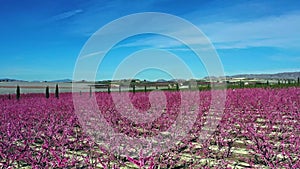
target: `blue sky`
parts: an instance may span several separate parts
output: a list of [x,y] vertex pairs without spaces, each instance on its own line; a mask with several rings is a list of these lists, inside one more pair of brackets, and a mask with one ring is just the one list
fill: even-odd
[[[223,64],[224,70],[226,75],[245,73],[270,73],[294,71],[300,71],[300,1],[248,0],[225,1],[217,0],[204,1],[164,0],[158,1],[116,0],[102,1],[92,0],[70,0],[64,1],[42,0],[29,0],[25,1],[17,0],[0,0],[0,17],[1,23],[0,30],[0,55],[1,59],[0,78],[13,78],[27,80],[48,80],[72,78],[75,63],[82,47],[93,33],[106,24],[123,16],[139,12],[160,12],[172,14],[186,19],[198,27],[209,38],[216,49]],[[157,48],[169,51],[177,55],[186,62],[198,79],[207,75],[201,64],[195,63],[193,53],[187,50],[173,39],[156,35],[140,35],[125,39],[117,45],[121,46],[113,49],[106,55],[98,74],[97,79],[109,79],[118,64],[127,56],[136,51],[149,48]],[[147,72],[142,72],[136,77],[152,80],[163,78],[170,78],[167,74],[151,70]]]

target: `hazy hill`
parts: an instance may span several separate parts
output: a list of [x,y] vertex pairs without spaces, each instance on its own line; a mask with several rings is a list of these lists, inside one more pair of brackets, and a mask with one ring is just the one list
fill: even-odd
[[0,82],[27,82],[23,80],[12,79],[6,78],[2,78],[4,79],[0,79]]
[[283,72],[283,73],[267,74],[242,74],[230,76],[228,76],[226,77],[233,78],[248,78],[265,79],[298,79],[296,78],[300,77],[300,72]]
[[68,83],[73,81],[70,79],[62,79],[58,80],[53,80],[48,82],[57,82]]

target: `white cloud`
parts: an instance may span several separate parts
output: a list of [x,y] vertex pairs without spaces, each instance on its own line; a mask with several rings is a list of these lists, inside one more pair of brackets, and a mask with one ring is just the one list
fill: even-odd
[[141,38],[137,39],[132,42],[122,44],[117,46],[118,47],[134,47],[141,46],[139,47],[145,46],[143,47],[160,48],[164,48],[177,47],[181,45],[181,43],[175,40],[164,37],[160,37],[156,36],[157,37],[151,37]]
[[[300,47],[300,11],[278,16],[271,16],[240,22],[236,21],[222,22],[214,22],[206,24],[199,24],[197,25],[207,36],[212,42],[217,49],[231,49],[238,48],[261,47],[297,48]],[[136,47],[140,46],[164,49],[183,50],[185,49],[181,43],[175,40],[164,38],[144,38],[142,39],[136,39],[134,41],[119,45],[116,47]],[[178,27],[178,32],[186,37],[186,43],[192,44],[201,43],[202,40],[193,36],[187,28]],[[139,23],[129,23],[130,27],[123,27],[121,31],[131,30],[133,24],[137,27],[143,27],[144,20]],[[62,13],[59,18],[70,17],[83,11],[77,11]],[[115,33],[119,31],[117,26],[116,30],[110,31]],[[86,29],[86,24],[83,28]]]
[[74,16],[78,14],[83,12],[83,10],[81,9],[75,9],[77,10],[73,10],[61,13],[61,14],[56,15],[51,18],[51,20],[55,21],[60,20],[66,19]]
[[[284,15],[278,16],[266,17],[250,21],[240,22],[217,22],[198,26],[207,36],[212,42],[217,49],[249,48],[250,47],[268,47],[291,48],[296,48],[300,47],[300,13],[291,13]],[[120,45],[119,47],[127,47],[142,46],[167,49],[166,48],[175,50],[179,49],[184,49],[181,43],[175,40],[164,38],[143,38],[129,43]],[[191,34],[189,30],[179,28],[177,33],[186,36],[186,42],[190,44],[201,44],[201,39],[195,37]]]
[[267,47],[271,47],[292,48],[300,46],[300,13],[287,14],[287,15],[267,17],[245,22],[233,22],[227,23],[223,22],[219,22],[202,25],[198,27],[203,30],[214,44],[215,44],[216,48],[222,49],[235,48],[260,47],[264,46]]
[[175,35],[182,38],[183,39],[176,40],[178,39],[172,39],[175,37],[167,37],[163,35],[158,35],[143,37],[136,38],[134,39],[130,42],[124,43],[116,46],[116,48],[125,47],[147,47],[151,48],[164,49],[180,51],[184,51],[191,50],[184,46],[186,44],[187,46],[194,45],[201,45],[201,49],[204,49],[209,48],[209,44],[207,42],[207,37],[199,37],[194,35],[196,35],[195,30],[193,27],[187,27],[183,28],[179,26],[177,31],[176,29],[174,33],[168,30],[162,30],[163,33],[167,32],[170,34]]

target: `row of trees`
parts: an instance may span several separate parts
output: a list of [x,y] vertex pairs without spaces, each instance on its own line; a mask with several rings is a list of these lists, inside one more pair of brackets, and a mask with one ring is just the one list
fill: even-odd
[[[19,100],[20,100],[21,94],[20,87],[21,86],[17,85],[16,94],[16,99]],[[58,84],[56,84],[55,91],[55,96],[58,100],[59,96],[59,89]],[[48,99],[50,97],[49,86],[46,86],[45,95],[46,98]],[[9,93],[9,99],[11,99],[11,95]]]
[[[134,84],[129,85],[132,87],[132,92],[135,93],[136,91],[136,85]],[[142,91],[146,92],[151,90],[149,89],[147,89],[147,85],[144,85],[144,90]],[[180,84],[176,83],[176,91],[179,91],[179,85]],[[174,90],[169,87],[171,86],[168,86],[168,90]],[[158,89],[158,85],[155,85],[155,88]],[[121,92],[121,88],[119,86],[119,92]],[[110,89],[109,92],[110,94]]]
[[[55,93],[55,97],[58,98],[59,98],[59,91],[58,84],[56,84]],[[49,89],[49,86],[47,86],[46,89],[46,95],[45,93],[47,99],[48,98],[50,97]]]

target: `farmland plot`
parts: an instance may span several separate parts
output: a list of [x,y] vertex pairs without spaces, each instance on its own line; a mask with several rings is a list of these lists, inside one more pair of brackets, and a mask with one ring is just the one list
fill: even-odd
[[[197,108],[185,107],[186,102],[180,96],[179,92],[164,91],[158,95],[164,95],[167,106],[163,104],[162,97],[151,97],[149,92],[127,93],[130,97],[132,104],[136,110],[141,110],[134,113],[152,113],[155,118],[151,121],[136,123],[131,119],[124,116],[120,110],[129,112],[133,108],[121,100],[126,93],[109,93],[100,92],[95,94],[99,111],[109,125],[113,128],[115,132],[122,133],[129,137],[140,138],[146,138],[155,136],[159,134],[166,135],[171,135],[168,129],[177,119],[181,110],[196,112],[197,117],[186,136],[164,152],[153,151],[150,156],[138,155],[123,155],[112,151],[102,144],[83,129],[82,124],[75,112],[71,93],[62,93],[58,99],[51,95],[49,99],[45,98],[43,94],[23,94],[20,100],[8,99],[7,95],[0,95],[0,167],[5,168],[149,168],[242,168],[246,167],[265,168],[300,168],[300,162],[300,88],[292,87],[279,89],[259,89],[261,88],[227,90],[227,97],[223,113],[215,130],[205,127],[205,122],[214,115],[209,112],[211,103],[211,91],[203,91],[196,94],[200,97]],[[213,134],[205,139],[198,136],[204,131],[209,131]],[[89,93],[82,93],[81,97],[89,100]],[[150,104],[149,98],[154,99],[154,104]],[[93,113],[82,109],[82,113]],[[187,94],[194,96],[194,91]]]

